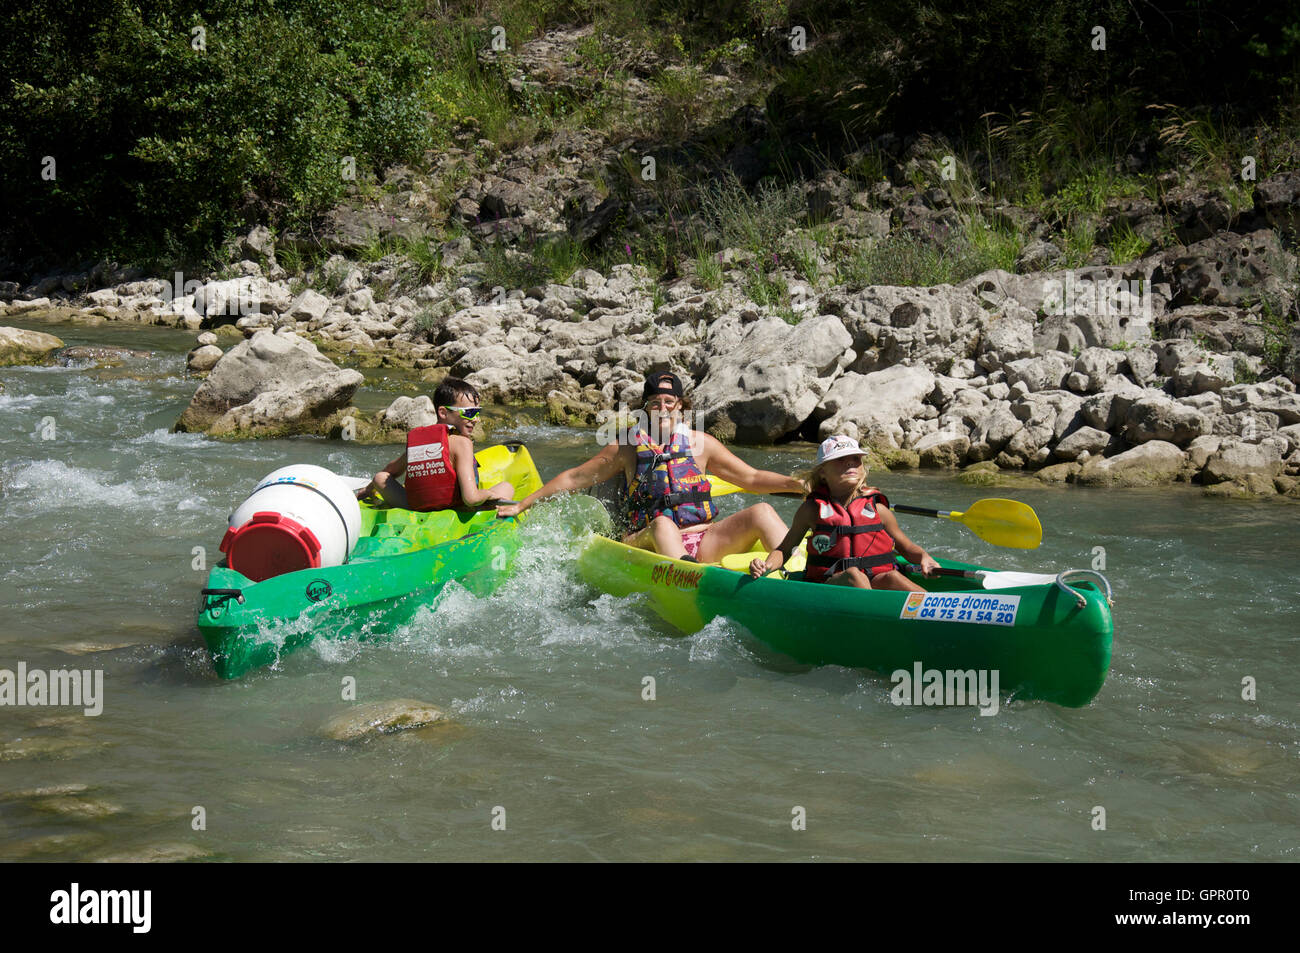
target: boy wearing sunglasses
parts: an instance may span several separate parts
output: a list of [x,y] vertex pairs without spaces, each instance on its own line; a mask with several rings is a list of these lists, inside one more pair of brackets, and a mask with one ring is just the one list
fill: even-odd
[[[356,492],[360,498],[374,490],[391,506],[423,511],[451,508],[471,508],[493,500],[510,501],[515,493],[512,484],[504,481],[486,489],[479,487],[473,440],[477,419],[481,411],[476,390],[464,380],[447,377],[434,393],[438,424],[415,428],[408,433],[406,450],[375,476],[367,487]],[[404,473],[406,477],[405,485],[398,480]]]

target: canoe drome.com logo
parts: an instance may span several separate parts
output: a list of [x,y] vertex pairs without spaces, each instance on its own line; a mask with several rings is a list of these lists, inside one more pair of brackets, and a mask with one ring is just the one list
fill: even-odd
[[73,882],[68,890],[56,890],[50,896],[51,903],[50,922],[57,925],[108,924],[130,924],[134,933],[148,933],[151,928],[151,890],[82,890],[77,882]]
[[894,686],[889,697],[894,705],[955,706],[978,705],[981,717],[995,715],[999,709],[999,670],[952,670],[924,669],[922,662],[916,661],[912,670],[899,669],[890,674]]

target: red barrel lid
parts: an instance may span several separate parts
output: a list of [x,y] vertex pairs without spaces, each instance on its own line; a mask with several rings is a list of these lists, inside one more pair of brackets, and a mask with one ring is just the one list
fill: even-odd
[[320,567],[321,546],[315,534],[308,528],[280,513],[264,511],[256,513],[240,527],[228,529],[219,547],[226,555],[229,567],[256,582],[294,571]]

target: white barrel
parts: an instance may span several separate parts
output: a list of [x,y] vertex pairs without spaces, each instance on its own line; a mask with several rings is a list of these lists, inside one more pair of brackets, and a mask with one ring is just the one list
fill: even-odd
[[337,566],[347,561],[357,543],[361,520],[360,507],[355,495],[343,478],[320,466],[301,464],[281,468],[266,476],[230,517],[229,524],[233,533],[250,522],[256,513],[275,512],[310,530],[320,544],[319,566]]

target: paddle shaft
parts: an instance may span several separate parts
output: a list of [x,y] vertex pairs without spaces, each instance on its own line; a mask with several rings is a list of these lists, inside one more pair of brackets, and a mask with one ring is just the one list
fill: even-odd
[[[1030,549],[1037,548],[1041,543],[1042,531],[1036,514],[1028,505],[1011,500],[990,499],[977,501],[964,511],[943,510],[902,505],[891,506],[895,513],[945,519],[959,523],[984,540],[999,546]],[[713,496],[736,492],[751,492],[715,476],[710,478]],[[782,491],[780,495],[798,496],[800,494]]]
[[[989,574],[985,571],[973,570],[963,570],[939,567],[934,571],[935,575],[956,577],[977,580],[982,580]],[[902,566],[905,571],[918,575],[925,575],[922,567],[916,564],[907,563]]]
[[913,515],[917,515],[941,518],[948,518],[953,511],[941,510],[917,507],[899,504],[891,507],[895,512]]

